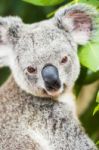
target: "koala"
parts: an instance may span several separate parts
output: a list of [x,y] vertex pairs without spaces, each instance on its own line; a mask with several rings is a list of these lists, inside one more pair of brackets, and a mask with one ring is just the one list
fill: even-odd
[[98,25],[97,21],[96,21],[99,16],[98,12],[93,8],[91,6],[80,3],[69,6],[66,6],[58,10],[53,18],[36,23],[32,24],[24,24],[19,17],[0,17],[0,67],[9,66],[11,70],[12,74],[6,82],[1,86],[0,91],[0,150],[96,150],[98,149],[92,141],[85,132],[77,116],[75,103],[74,98],[71,94],[74,85],[79,75],[80,69],[80,64],[77,53],[78,46],[87,44],[95,35],[97,31]]

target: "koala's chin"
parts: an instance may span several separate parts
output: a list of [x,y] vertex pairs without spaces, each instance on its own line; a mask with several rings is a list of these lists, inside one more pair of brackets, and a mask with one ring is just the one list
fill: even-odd
[[33,93],[35,94],[31,93],[31,94],[37,97],[48,98],[52,98],[54,100],[58,99],[58,97],[62,95],[64,93],[66,93],[66,86],[64,85],[62,86],[61,86],[59,90],[56,90],[48,91],[46,88],[38,89]]
[[52,93],[47,91],[44,89],[37,89],[39,90],[34,91],[36,92],[28,91],[27,92],[36,97],[49,98],[53,98],[54,99],[60,95],[61,95],[63,91],[52,92]]
[[54,98],[59,97],[63,92],[64,94],[64,88],[62,86],[58,91],[54,91],[50,92],[51,91],[43,90],[43,91],[45,95],[45,96]]
[[49,91],[45,88],[47,87],[42,88],[40,87],[36,88],[26,87],[22,88],[22,86],[20,87],[24,90],[22,91],[25,91],[30,94],[36,97],[49,98],[55,99],[61,95],[65,92],[66,92],[66,86],[61,86],[59,90],[55,90]]

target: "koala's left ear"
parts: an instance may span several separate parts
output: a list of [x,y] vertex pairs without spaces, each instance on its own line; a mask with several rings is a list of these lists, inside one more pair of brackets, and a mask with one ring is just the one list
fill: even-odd
[[5,44],[16,41],[17,37],[18,39],[19,34],[20,26],[22,26],[22,22],[20,18],[18,17],[14,17],[8,16],[10,17],[0,17],[0,44],[4,44],[3,43]]
[[5,66],[9,66],[9,56],[11,56],[12,51],[13,53],[13,48],[20,36],[21,32],[21,31],[23,24],[20,18],[18,17],[0,17],[0,67]]
[[70,33],[74,40],[77,44],[82,45],[86,44],[91,38],[93,33],[96,29],[95,29],[97,26],[96,20],[99,16],[99,13],[91,6],[84,4],[78,3],[80,4],[75,4],[70,6],[66,6],[61,9],[58,10],[55,15],[55,20],[59,28],[64,29],[65,31]]

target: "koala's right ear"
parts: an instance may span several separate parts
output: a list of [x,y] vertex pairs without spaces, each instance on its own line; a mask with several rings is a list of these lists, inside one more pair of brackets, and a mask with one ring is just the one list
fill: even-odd
[[71,35],[71,36],[75,42],[76,43],[79,45],[84,45],[94,36],[97,31],[97,28],[99,31],[99,13],[96,9],[89,5],[81,3],[77,3],[79,4],[75,4],[70,6],[66,6],[62,8],[57,11],[54,18],[55,18],[56,23],[58,26],[58,27],[62,29]]
[[17,17],[0,17],[0,67],[5,66],[9,66],[9,56],[12,52],[13,47],[16,43],[19,37],[20,37],[22,26],[23,25],[21,19]]

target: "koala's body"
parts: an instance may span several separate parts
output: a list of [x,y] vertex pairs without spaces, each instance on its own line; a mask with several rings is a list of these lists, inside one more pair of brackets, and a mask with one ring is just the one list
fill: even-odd
[[86,134],[81,126],[76,114],[75,101],[74,103],[73,98],[70,94],[71,91],[80,71],[80,66],[77,54],[77,49],[78,45],[83,45],[87,43],[95,34],[98,25],[96,21],[99,16],[96,10],[89,6],[82,4],[76,4],[59,10],[56,14],[52,19],[37,23],[29,25],[24,24],[20,19],[16,17],[12,17],[0,18],[0,66],[9,66],[12,72],[13,77],[12,77],[1,87],[0,92],[0,150],[59,150],[97,150],[95,145]]

